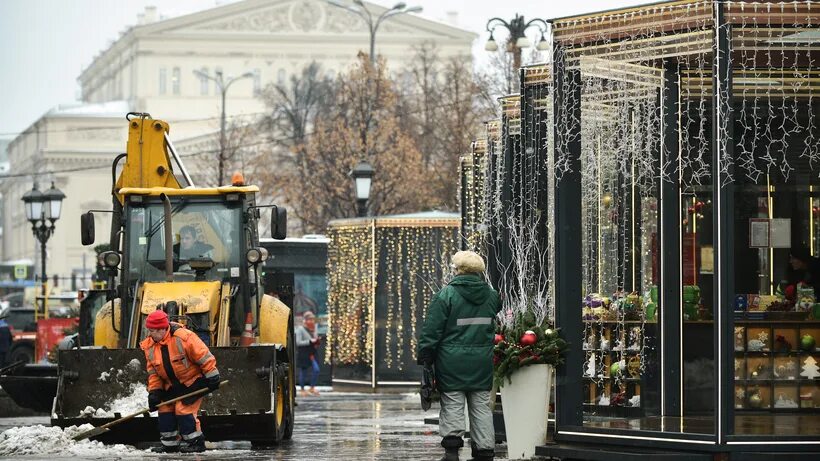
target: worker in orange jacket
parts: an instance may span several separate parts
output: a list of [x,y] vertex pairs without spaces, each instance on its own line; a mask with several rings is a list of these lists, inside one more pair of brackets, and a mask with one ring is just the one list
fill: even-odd
[[196,334],[177,323],[170,323],[165,311],[157,310],[148,315],[145,325],[149,336],[139,344],[146,356],[148,377],[149,407],[152,411],[158,411],[158,423],[163,452],[205,452],[205,439],[197,416],[202,400],[202,395],[187,398],[170,405],[157,406],[161,402],[199,389],[208,388],[212,390],[218,389],[220,380],[215,358],[204,343]]

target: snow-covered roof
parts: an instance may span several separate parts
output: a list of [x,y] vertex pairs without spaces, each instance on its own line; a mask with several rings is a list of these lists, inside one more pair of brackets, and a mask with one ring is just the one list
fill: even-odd
[[401,214],[372,216],[331,220],[328,224],[329,227],[350,226],[365,226],[374,221],[376,227],[399,227],[423,225],[437,227],[449,227],[460,220],[460,214],[458,213],[434,210],[429,211]]
[[301,237],[287,238],[283,240],[279,240],[270,238],[260,238],[260,242],[271,243],[307,243],[326,244],[330,241],[326,236],[318,234],[311,234]]
[[46,117],[72,117],[76,116],[91,117],[124,117],[127,113],[131,111],[130,104],[124,100],[118,100],[100,103],[79,103],[61,104],[55,107],[46,113]]

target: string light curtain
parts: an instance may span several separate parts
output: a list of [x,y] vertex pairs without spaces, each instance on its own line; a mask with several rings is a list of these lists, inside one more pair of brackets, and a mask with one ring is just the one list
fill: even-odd
[[415,366],[417,339],[431,298],[452,276],[449,266],[450,257],[458,250],[459,221],[456,215],[432,212],[398,216],[331,221],[328,231],[328,296],[330,357],[325,361],[333,364],[334,379],[352,380],[373,385],[405,382],[418,379],[419,369]]

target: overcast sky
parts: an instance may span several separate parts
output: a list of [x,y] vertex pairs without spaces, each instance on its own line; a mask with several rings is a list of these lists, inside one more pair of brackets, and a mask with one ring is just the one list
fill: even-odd
[[[149,5],[156,5],[161,16],[173,17],[213,7],[227,1],[201,0],[0,0],[0,105],[0,137],[13,136],[26,128],[56,104],[75,102],[79,95],[79,87],[76,79],[96,54],[107,47],[126,27],[135,23],[137,14]],[[458,12],[458,26],[483,34],[487,20],[495,16],[509,20],[517,13],[528,19],[535,17],[548,19],[652,2],[643,0],[405,0],[409,6],[419,5],[425,9],[420,16],[444,21],[450,11]],[[474,56],[483,53],[483,43],[486,38],[484,34],[474,46]],[[388,6],[394,5],[395,0],[371,0],[372,3]]]

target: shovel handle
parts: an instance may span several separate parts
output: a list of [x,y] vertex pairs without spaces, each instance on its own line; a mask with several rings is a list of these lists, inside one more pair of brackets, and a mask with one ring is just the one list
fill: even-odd
[[[146,408],[140,411],[120,418],[97,427],[88,431],[82,433],[74,437],[74,440],[81,440],[100,435],[108,431],[110,427],[121,423],[143,414],[149,413],[150,409]],[[158,406],[168,405],[189,397],[209,392],[209,388],[203,388],[158,404]],[[219,383],[220,388],[229,382],[227,379]]]
[[[186,398],[210,392],[209,388],[203,388],[189,393],[169,400],[158,404],[157,407],[167,405],[169,405]],[[229,382],[228,380],[220,381],[219,386],[220,388]],[[133,414],[135,416],[143,413]]]

